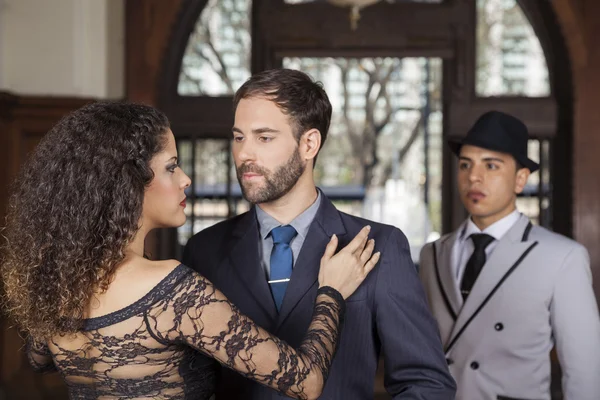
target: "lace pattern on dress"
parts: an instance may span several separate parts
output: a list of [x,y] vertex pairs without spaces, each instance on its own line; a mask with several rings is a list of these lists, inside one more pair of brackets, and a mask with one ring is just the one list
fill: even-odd
[[71,399],[93,399],[103,396],[115,396],[122,399],[136,399],[152,397],[168,399],[208,399],[214,391],[215,364],[212,358],[248,377],[292,397],[305,398],[307,390],[316,382],[325,382],[333,357],[345,310],[344,302],[338,292],[330,288],[319,288],[312,322],[301,345],[296,350],[259,327],[236,308],[207,280],[189,268],[181,265],[176,268],[145,296],[122,310],[84,321],[84,330],[68,337],[53,338],[47,346],[32,341],[28,351],[30,362],[39,370],[56,367],[63,376],[69,388]]

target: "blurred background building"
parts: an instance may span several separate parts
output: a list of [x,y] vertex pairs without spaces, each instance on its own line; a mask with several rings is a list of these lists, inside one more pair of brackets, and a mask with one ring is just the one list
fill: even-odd
[[[96,99],[127,99],[157,106],[169,114],[177,140],[183,167],[194,180],[188,194],[188,221],[182,228],[158,232],[147,244],[155,258],[180,257],[183,245],[194,232],[249,209],[237,184],[229,150],[232,121],[232,94],[254,72],[281,66],[303,70],[323,83],[334,108],[331,130],[316,167],[318,185],[343,211],[400,227],[408,236],[415,261],[423,244],[455,228],[466,216],[455,189],[455,161],[444,144],[447,137],[463,135],[478,116],[491,108],[512,113],[526,122],[532,136],[529,146],[530,157],[541,162],[541,171],[532,176],[518,207],[535,222],[578,240],[589,249],[596,283],[600,278],[600,197],[600,134],[596,134],[600,121],[600,46],[592,38],[600,32],[600,1],[592,0],[59,0],[0,0],[0,210],[4,210],[11,180],[28,153],[51,126],[64,114]],[[36,376],[30,371],[20,350],[23,342],[5,318],[0,329],[0,398],[65,399],[65,390],[57,376]],[[339,3],[370,4],[362,9],[341,7]]]

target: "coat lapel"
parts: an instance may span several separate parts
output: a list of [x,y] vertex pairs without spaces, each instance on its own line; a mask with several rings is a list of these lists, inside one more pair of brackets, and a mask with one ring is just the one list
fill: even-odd
[[452,250],[457,237],[462,229],[459,229],[438,243],[434,245],[435,252],[434,265],[437,283],[448,312],[455,322],[462,304],[462,299],[458,290],[452,270]]
[[345,243],[344,236],[346,232],[338,211],[321,191],[321,204],[309,229],[305,240],[294,267],[291,278],[286,291],[279,314],[277,326],[282,324],[313,285],[317,283],[320,266],[320,260],[324,252],[326,246],[333,234],[337,235],[339,239],[339,243],[338,250],[342,248],[342,244]]
[[450,349],[466,328],[482,309],[495,292],[503,283],[529,252],[538,242],[529,240],[530,220],[522,215],[520,218],[501,240],[484,266],[473,287],[467,299],[464,303],[459,313],[451,336],[451,340],[445,351]]
[[258,247],[260,243],[256,214],[253,207],[238,223],[233,231],[232,245],[230,247],[229,257],[234,269],[242,280],[243,286],[247,287],[257,304],[266,311],[273,321],[277,319],[277,313],[273,298],[268,284],[266,276],[259,259]]

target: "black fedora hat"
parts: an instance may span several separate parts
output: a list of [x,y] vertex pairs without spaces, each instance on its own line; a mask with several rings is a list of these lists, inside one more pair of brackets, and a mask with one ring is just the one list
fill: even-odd
[[497,111],[489,111],[482,115],[475,123],[464,138],[460,139],[449,139],[448,143],[453,152],[458,156],[463,145],[471,145],[491,150],[510,154],[523,166],[533,172],[539,169],[539,164],[528,158],[527,153],[527,147],[529,136],[527,127],[522,121],[508,114]]

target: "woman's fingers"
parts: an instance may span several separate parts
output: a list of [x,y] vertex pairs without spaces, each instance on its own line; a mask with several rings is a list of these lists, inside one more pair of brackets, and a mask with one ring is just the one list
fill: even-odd
[[338,245],[338,239],[336,235],[334,233],[331,238],[329,242],[326,247],[324,254],[322,258],[322,261],[327,261],[332,258],[335,253],[336,250]]
[[364,276],[366,277],[376,265],[380,258],[381,252],[376,252],[365,265],[364,268]]
[[346,251],[352,253],[356,253],[363,250],[369,234],[371,227],[369,226],[364,226],[361,230],[352,240],[342,251]]
[[360,254],[360,260],[362,264],[364,266],[371,256],[373,252],[375,243],[374,239],[370,239],[367,243],[363,250]]

